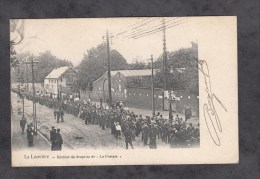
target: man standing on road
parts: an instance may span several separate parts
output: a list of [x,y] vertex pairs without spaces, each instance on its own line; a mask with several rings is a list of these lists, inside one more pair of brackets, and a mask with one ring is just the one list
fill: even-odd
[[153,125],[155,124],[151,124],[150,135],[149,133],[150,140],[149,147],[152,149],[156,149],[157,148],[156,141],[157,130],[155,126]]
[[144,144],[145,145],[147,145],[148,138],[149,132],[149,128],[147,124],[145,123],[147,122],[145,122],[142,129],[142,135],[143,139],[142,137]]
[[61,106],[60,111],[61,122],[64,122],[64,112],[62,107]]
[[33,135],[33,131],[30,125],[28,123],[27,128],[27,134],[28,146],[31,147],[33,146],[33,140],[34,136]]
[[128,126],[127,125],[125,133],[125,137],[126,149],[128,149],[128,144],[130,144],[133,150],[132,139],[132,133]]
[[62,148],[63,141],[62,137],[60,133],[60,129],[57,129],[57,132],[55,136],[55,150],[61,150]]
[[59,123],[60,115],[60,110],[58,110],[56,114],[57,116],[57,123]]
[[105,126],[106,122],[105,114],[103,112],[101,115],[101,124],[102,130],[105,130]]
[[56,149],[54,148],[55,146],[55,140],[56,134],[56,130],[53,126],[52,129],[50,132],[50,137],[51,145],[51,149],[52,151]]
[[56,120],[57,112],[57,107],[55,105],[54,110],[54,117]]
[[22,134],[24,134],[25,124],[26,126],[26,121],[25,117],[22,117],[21,121],[20,119],[20,126],[22,129]]
[[117,121],[116,126],[116,139],[121,138],[121,126]]

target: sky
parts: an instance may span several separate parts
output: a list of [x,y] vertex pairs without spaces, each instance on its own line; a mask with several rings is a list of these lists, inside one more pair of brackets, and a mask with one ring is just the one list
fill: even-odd
[[[132,33],[142,33],[148,31],[153,30],[153,27],[161,28],[162,22],[162,18],[84,18],[80,19],[26,19],[24,22],[24,40],[19,44],[14,47],[17,53],[27,52],[37,55],[48,50],[58,58],[70,60],[74,65],[78,65],[83,58],[83,54],[87,52],[87,50],[98,45],[103,42],[106,33],[108,30],[110,36],[113,36],[112,40],[111,49],[114,49],[121,53],[128,63],[132,63],[134,59],[145,62],[153,55],[155,59],[158,58],[163,51],[163,32],[161,31],[138,39],[128,38],[124,38],[123,35],[128,35]],[[199,17],[193,18],[191,17],[187,18],[183,17],[175,18],[173,17],[169,18],[165,18],[166,27],[170,27],[174,22],[178,23],[182,21],[183,23],[174,27],[166,29],[166,43],[167,51],[174,51],[183,48],[191,47],[191,41],[198,42],[199,38],[204,36],[200,33],[203,28],[203,23],[214,23],[215,19]],[[116,34],[126,31],[126,33],[120,34],[117,39]],[[15,35],[11,33],[11,38]]]

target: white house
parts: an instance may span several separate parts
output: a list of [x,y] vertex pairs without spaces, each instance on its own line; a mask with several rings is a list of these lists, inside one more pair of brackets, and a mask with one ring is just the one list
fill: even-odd
[[77,79],[77,72],[74,68],[66,66],[62,67],[53,69],[45,78],[44,81],[44,87],[47,92],[55,97],[60,93],[67,94],[70,89],[71,92],[72,88],[72,86],[76,83],[74,83]]

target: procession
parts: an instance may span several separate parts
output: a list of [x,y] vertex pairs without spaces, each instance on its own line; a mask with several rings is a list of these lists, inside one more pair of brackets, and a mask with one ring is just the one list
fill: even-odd
[[[25,46],[26,42],[31,42],[30,38],[19,39],[20,27],[28,27],[24,32],[30,37],[30,33],[37,32],[37,38],[48,39],[49,35],[39,33],[46,27],[40,21],[28,20],[12,20],[11,25],[11,40],[10,57],[11,67],[12,121],[13,145],[16,150],[26,149],[58,151],[65,150],[90,149],[153,149],[168,148],[172,149],[179,148],[196,148],[200,146],[199,98],[198,59],[198,42],[192,37],[184,39],[185,43],[173,46],[169,36],[179,34],[183,35],[181,31],[174,32],[173,24],[182,25],[188,24],[189,18],[138,18],[128,19],[128,22],[118,21],[114,27],[112,18],[108,20],[110,29],[106,31],[93,21],[83,20],[79,24],[69,20],[67,25],[60,21],[54,21],[48,25],[58,29],[62,26],[68,26],[64,30],[70,36],[70,28],[74,27],[78,33],[71,37],[74,42],[79,41],[75,48],[64,42],[57,31],[46,29],[57,45],[47,44],[47,40],[40,43],[46,43],[43,48],[34,48],[42,45],[38,42],[32,46]],[[132,28],[136,28],[144,32],[132,32],[128,23],[132,23]],[[155,37],[156,41],[147,41],[142,39],[152,40],[148,37]],[[156,42],[161,40],[163,42],[161,47]],[[154,35],[147,29],[155,29]],[[88,35],[92,33],[98,34],[99,37]],[[66,48],[57,44],[67,44]],[[83,33],[79,32],[81,28],[85,29]],[[135,45],[129,46],[128,41]],[[118,30],[123,27],[127,30]],[[161,27],[156,30],[155,26]],[[91,25],[92,29],[88,29]]]
[[[159,112],[154,117],[137,115],[133,112],[126,110],[119,106],[114,105],[111,109],[106,109],[101,105],[93,104],[90,102],[85,103],[82,101],[60,101],[57,99],[53,99],[49,97],[45,97],[37,96],[35,99],[38,104],[46,106],[53,110],[53,118],[58,122],[66,122],[66,114],[72,114],[74,117],[82,119],[82,124],[87,125],[98,125],[101,130],[109,130],[116,140],[120,140],[125,139],[126,150],[129,144],[134,149],[132,142],[139,138],[143,141],[143,145],[155,150],[157,146],[156,140],[160,140],[169,145],[170,148],[191,147],[199,142],[199,129],[192,126],[192,124],[187,124],[185,120],[177,115],[172,120],[164,119]],[[50,132],[51,150],[61,150],[62,140],[60,133],[60,129],[55,129],[53,126]],[[27,130],[28,146],[33,146],[33,134],[31,125],[27,124]],[[32,95],[25,95],[24,97],[29,100],[33,100]],[[20,127],[24,130],[24,124]],[[57,139],[54,138],[57,133],[58,135]],[[19,92],[14,90],[13,90],[13,92]],[[20,120],[24,121],[25,119]]]

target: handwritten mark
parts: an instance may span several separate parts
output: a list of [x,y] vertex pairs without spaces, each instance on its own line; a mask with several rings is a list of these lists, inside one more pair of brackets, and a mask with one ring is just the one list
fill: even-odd
[[[212,90],[211,85],[211,80],[208,65],[206,61],[204,60],[200,60],[199,63],[199,69],[202,73],[204,78],[205,85],[206,85],[205,89],[207,96],[207,103],[204,104],[203,107],[204,118],[206,123],[207,128],[212,139],[214,143],[218,146],[222,145],[219,137],[219,131],[221,134],[222,130],[221,122],[220,120],[217,112],[215,107],[215,103],[213,102],[218,102],[225,111],[227,112],[227,110],[225,106],[224,105],[214,93]],[[214,118],[217,125],[217,128],[215,125],[213,121],[214,120]],[[211,126],[212,128],[209,127]]]

